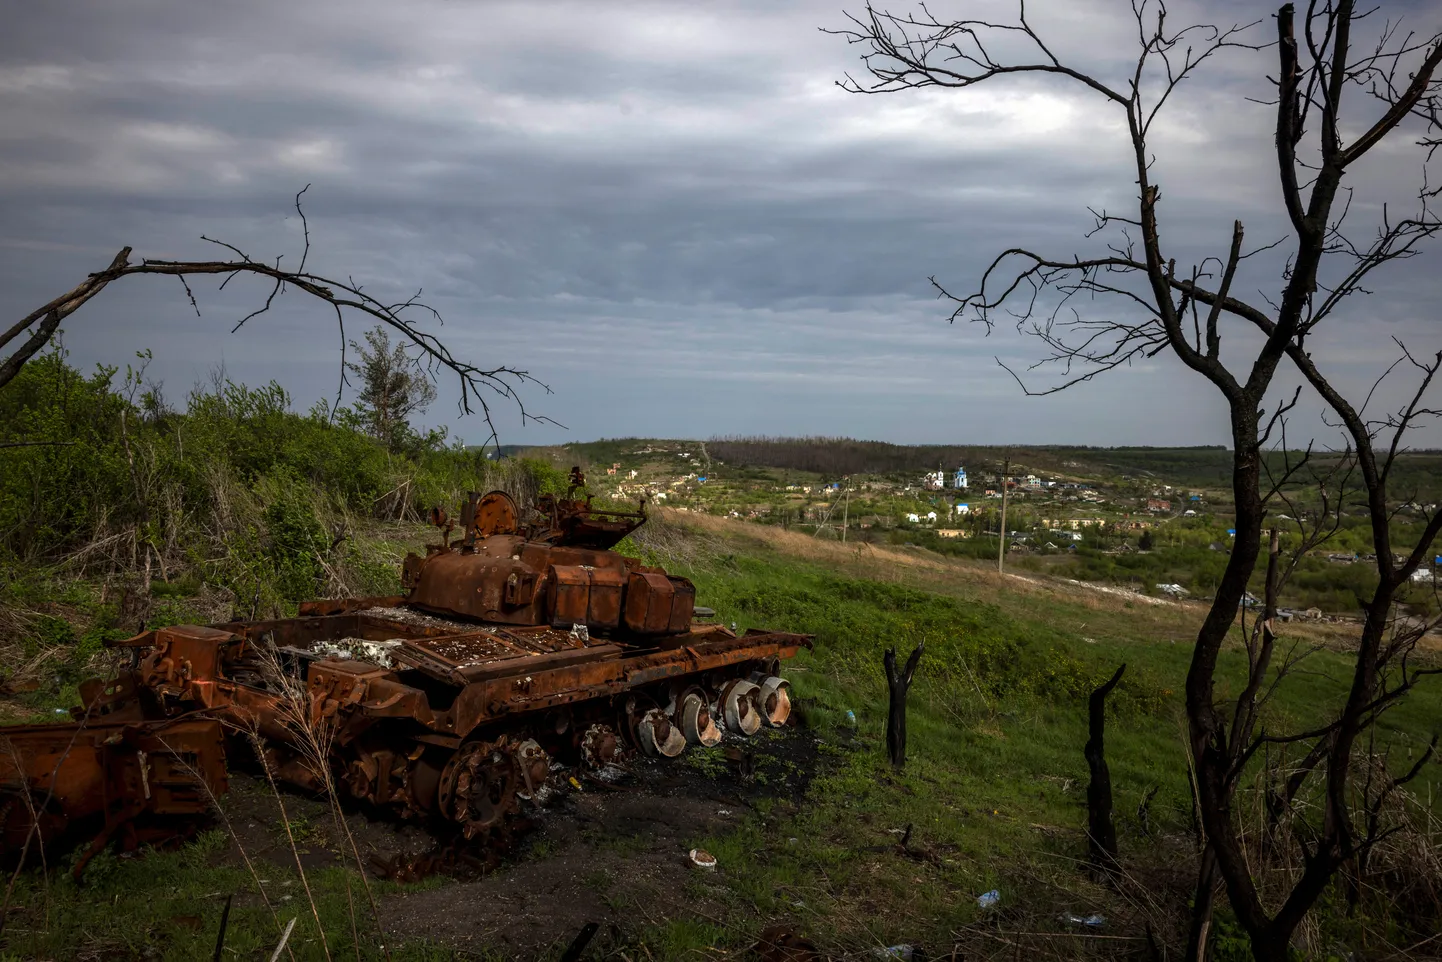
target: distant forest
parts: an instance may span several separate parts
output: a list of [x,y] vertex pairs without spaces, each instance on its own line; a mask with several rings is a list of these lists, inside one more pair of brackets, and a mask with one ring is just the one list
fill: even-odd
[[975,472],[998,470],[1009,449],[1013,466],[1065,475],[1094,476],[1098,474],[1152,474],[1196,479],[1198,483],[1224,481],[1230,470],[1230,454],[1225,447],[1154,448],[1146,447],[1108,448],[1076,446],[994,447],[955,445],[903,445],[846,438],[807,437],[797,438],[748,437],[721,437],[706,441],[712,457],[736,466],[760,466],[828,475],[920,473],[941,468],[949,472],[961,466]]

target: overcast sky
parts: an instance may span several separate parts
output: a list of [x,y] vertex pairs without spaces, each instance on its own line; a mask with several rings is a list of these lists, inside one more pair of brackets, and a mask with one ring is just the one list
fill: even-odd
[[[1027,244],[1060,256],[1098,250],[1087,207],[1123,209],[1135,194],[1121,115],[1091,92],[1035,81],[868,97],[844,93],[834,81],[859,69],[859,50],[817,28],[845,26],[844,2],[491,3],[474,0],[262,0],[223,4],[162,0],[54,0],[13,10],[0,37],[0,315],[14,319],[70,288],[128,244],[142,257],[214,257],[200,233],[230,241],[259,257],[299,256],[301,233],[290,199],[306,183],[314,270],[354,278],[381,299],[402,299],[418,287],[446,319],[439,332],[457,356],[526,369],[554,391],[527,390],[527,405],[566,426],[521,428],[513,408],[497,409],[503,442],[546,443],[628,435],[831,434],[905,442],[1152,444],[1225,443],[1226,414],[1204,383],[1165,355],[1051,398],[1026,398],[994,357],[1023,368],[1040,349],[1011,330],[951,324],[927,277],[965,291],[997,250]],[[231,324],[266,295],[254,281],[223,293],[201,281],[199,320],[174,279],[141,277],[120,282],[65,323],[74,362],[123,364],[142,348],[155,353],[150,372],[176,400],[217,365],[250,384],[277,379],[304,408],[337,389],[338,332],[322,306],[295,293],[234,335]],[[1260,245],[1286,233],[1276,198],[1270,109],[1247,101],[1268,96],[1274,51],[1226,55],[1171,104],[1154,137],[1166,240],[1185,258],[1225,253],[1235,218]],[[1436,323],[1441,259],[1435,253],[1402,266],[1313,343],[1313,353],[1355,391],[1392,361],[1391,335],[1426,353],[1442,347]],[[1033,20],[1059,54],[1121,85],[1136,41],[1128,2],[1048,0],[1030,5]],[[1352,178],[1359,233],[1385,200],[1403,201],[1420,168],[1417,151],[1402,139],[1376,152]],[[1215,1],[1174,7],[1173,20],[1262,21],[1255,38],[1270,38],[1272,4]],[[487,433],[475,418],[460,420],[446,382],[425,420],[477,442]],[[1261,263],[1240,292],[1259,302],[1278,289],[1275,266]],[[937,2],[934,13],[1007,17],[1011,4]],[[1442,26],[1407,3],[1388,11],[1429,34]],[[1308,412],[1296,430],[1331,437]]]

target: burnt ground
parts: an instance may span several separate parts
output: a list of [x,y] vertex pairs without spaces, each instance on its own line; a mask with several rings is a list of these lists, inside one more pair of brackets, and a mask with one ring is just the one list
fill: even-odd
[[[689,852],[700,840],[740,824],[758,799],[769,798],[783,809],[800,803],[816,770],[819,750],[813,733],[789,726],[711,749],[690,749],[677,760],[630,759],[610,782],[582,776],[579,790],[570,784],[571,770],[553,771],[552,782],[558,787],[542,809],[529,808],[531,827],[518,835],[507,854],[485,866],[462,848],[463,858],[422,826],[347,805],[345,823],[373,878],[388,874],[378,863],[442,867],[421,884],[402,885],[381,897],[386,932],[402,939],[422,939],[459,950],[494,951],[507,957],[528,958],[567,944],[590,921],[601,925],[598,943],[674,917],[718,917],[723,911],[705,896],[707,874],[690,862]],[[261,778],[234,772],[224,804],[234,842],[225,858],[240,861],[238,843],[254,863],[294,868],[294,856],[270,786]],[[306,871],[356,863],[326,801],[282,790],[280,797]],[[724,754],[732,746],[754,753],[749,774]]]

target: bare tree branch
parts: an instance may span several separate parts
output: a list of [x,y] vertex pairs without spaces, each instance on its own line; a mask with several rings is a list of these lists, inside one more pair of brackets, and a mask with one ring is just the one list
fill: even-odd
[[[14,378],[24,364],[48,343],[62,321],[119,278],[147,273],[179,277],[193,306],[200,312],[187,278],[204,275],[224,276],[220,290],[238,275],[255,275],[273,282],[262,304],[239,319],[231,329],[234,333],[251,320],[271,310],[277,296],[292,287],[325,303],[333,310],[343,341],[346,312],[364,314],[399,333],[419,348],[432,375],[445,370],[455,377],[459,390],[459,410],[466,415],[478,408],[490,433],[484,444],[498,440],[491,404],[496,396],[516,406],[523,422],[557,423],[548,417],[529,412],[519,390],[529,384],[550,393],[549,388],[526,371],[503,365],[485,367],[457,358],[439,337],[421,326],[425,318],[443,324],[440,313],[420,299],[420,291],[399,302],[385,303],[365,292],[353,279],[340,281],[305,270],[310,250],[309,226],[300,202],[309,185],[295,196],[295,206],[302,219],[304,247],[297,270],[282,269],[279,258],[272,264],[255,260],[237,246],[202,235],[202,239],[232,252],[232,260],[186,261],[146,259],[137,264],[130,263],[131,247],[121,250],[106,269],[89,275],[79,286],[20,319],[0,337],[0,348],[34,325],[32,335],[0,363],[0,388]],[[342,389],[344,385],[344,360],[342,356]]]

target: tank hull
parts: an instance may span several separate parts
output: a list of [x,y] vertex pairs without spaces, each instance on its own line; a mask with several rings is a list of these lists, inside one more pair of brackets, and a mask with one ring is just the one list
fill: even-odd
[[[178,724],[209,766],[190,796],[223,793],[225,752],[257,756],[271,777],[304,790],[333,792],[380,806],[403,818],[424,818],[475,839],[503,832],[524,798],[536,798],[553,779],[551,766],[599,768],[632,752],[673,756],[702,738],[701,729],[751,734],[766,716],[757,681],[777,677],[781,663],[812,643],[808,636],[769,632],[736,633],[712,623],[642,645],[549,626],[481,625],[434,615],[394,599],[307,603],[300,617],[205,626],[183,625],[148,631],[111,646],[131,650],[134,667],[92,692],[76,723],[7,730],[16,757],[34,760],[0,775],[1,780],[54,794],[68,815],[63,824],[83,824],[83,814],[107,811],[107,799],[136,778],[117,774],[133,757],[86,749],[67,762],[66,777],[83,768],[83,777],[52,778],[42,769],[55,741],[124,724],[138,733]],[[0,845],[16,851],[28,837],[27,813],[12,804]],[[137,807],[135,813],[192,820],[209,806],[205,804]],[[62,823],[53,823],[41,834],[47,842]],[[739,682],[755,692],[738,700]],[[117,835],[116,825],[105,825],[104,839]],[[322,748],[328,764],[313,763]]]
[[[49,840],[64,827],[105,815],[97,846],[117,834],[133,840],[138,820],[191,820],[224,790],[225,752],[251,754],[271,779],[307,790],[351,797],[481,839],[505,833],[522,800],[542,798],[555,768],[600,768],[632,752],[672,758],[691,745],[715,745],[727,731],[741,737],[787,722],[791,703],[779,664],[812,644],[810,636],[750,630],[740,635],[722,625],[696,621],[693,584],[610,549],[645,521],[645,513],[593,510],[589,501],[544,496],[526,524],[508,495],[471,495],[462,513],[463,539],[450,540],[451,523],[438,508],[431,515],[446,537],[403,565],[404,596],[305,603],[295,618],[158,628],[106,646],[128,651],[130,667],[108,681],[86,683],[73,725],[0,729],[9,764],[0,763],[0,854]],[[162,756],[175,788],[162,798],[149,794],[149,772]],[[172,752],[155,740],[167,733],[185,744]],[[80,746],[80,751],[56,752],[60,743]],[[573,469],[573,492],[585,479]]]

